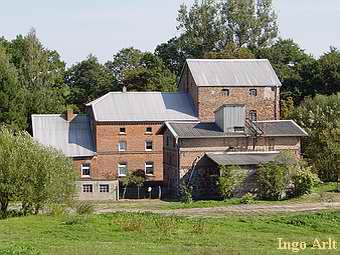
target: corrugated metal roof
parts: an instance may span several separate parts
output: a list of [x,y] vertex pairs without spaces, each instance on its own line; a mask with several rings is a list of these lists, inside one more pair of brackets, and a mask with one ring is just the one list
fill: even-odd
[[96,120],[99,121],[162,121],[173,120],[173,121],[180,120],[197,120],[192,101],[189,95],[185,93],[173,93],[151,92],[110,92],[102,97],[86,105],[88,106],[92,106]]
[[256,126],[257,126],[264,132],[264,136],[308,136],[308,134],[296,123],[292,120],[272,120],[270,121],[259,121],[255,122]]
[[166,124],[169,128],[171,130],[175,133],[174,135],[180,138],[189,138],[222,137],[242,137],[247,136],[247,134],[243,132],[236,132],[226,133],[218,127],[216,123],[213,122],[209,123],[186,123],[172,122],[168,123],[168,121]]
[[38,140],[41,144],[51,146],[63,152],[67,156],[72,157],[95,156],[95,148],[91,133],[89,117],[83,114],[79,114],[70,122],[66,121],[63,114],[58,115],[53,114],[49,115],[32,115],[33,137]]
[[272,161],[279,155],[279,152],[234,152],[236,153],[231,152],[229,153],[207,153],[206,155],[216,163],[219,165],[256,165]]
[[188,59],[187,64],[195,81],[197,86],[282,86],[273,68],[267,59],[192,59]]

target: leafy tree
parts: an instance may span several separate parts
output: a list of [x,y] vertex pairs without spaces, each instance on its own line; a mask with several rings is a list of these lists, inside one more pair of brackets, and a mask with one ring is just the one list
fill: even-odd
[[294,109],[294,102],[292,97],[289,96],[285,99],[281,100],[281,118],[283,119],[288,119],[290,112],[291,114]]
[[37,143],[28,133],[21,131],[14,133],[3,127],[0,130],[0,215],[4,217],[7,213],[7,209],[9,202],[14,201],[21,202],[23,213],[33,211],[37,214],[41,208],[49,202],[62,203],[72,198],[75,186],[75,172],[71,159],[66,158],[62,153],[50,148],[45,147]]
[[307,131],[308,135],[303,144],[305,158],[314,168],[317,172],[321,180],[326,181],[337,181],[337,161],[340,157],[340,93],[337,94],[328,96],[318,95],[313,98],[306,98],[299,107],[297,107],[289,117],[294,119],[299,125]]
[[70,94],[68,97],[68,104],[75,105],[77,109],[84,110],[84,105],[89,102],[96,99],[101,96],[111,91],[117,90],[117,85],[114,77],[109,69],[103,65],[99,63],[97,58],[93,55],[89,55],[86,60],[84,60],[77,64],[73,66],[66,72],[65,79],[65,83],[69,86],[70,90]]
[[26,121],[25,102],[24,97],[25,91],[19,86],[18,81],[18,75],[16,70],[14,66],[9,61],[10,59],[5,50],[0,43],[0,122],[9,125],[13,128],[23,129],[27,127],[26,126],[27,120]]
[[245,175],[241,168],[237,166],[221,166],[220,169],[220,175],[217,182],[218,189],[221,195],[224,199],[227,199],[232,197],[237,187],[241,185],[244,181],[246,176]]
[[204,58],[213,59],[253,59],[256,57],[255,56],[250,49],[243,47],[239,48],[236,44],[232,43],[227,43],[222,51],[215,51],[207,52],[204,56]]
[[110,69],[117,79],[120,89],[124,86],[129,90],[134,91],[176,91],[176,78],[174,74],[169,71],[160,58],[149,52],[142,52],[133,48],[126,48],[128,49],[123,49],[114,56],[113,61],[106,62],[106,66]]
[[296,196],[300,196],[302,195],[311,193],[313,187],[314,187],[320,183],[320,181],[317,175],[318,174],[313,173],[311,167],[302,167],[304,168],[298,170],[294,176],[293,175],[292,181],[294,185],[294,195]]

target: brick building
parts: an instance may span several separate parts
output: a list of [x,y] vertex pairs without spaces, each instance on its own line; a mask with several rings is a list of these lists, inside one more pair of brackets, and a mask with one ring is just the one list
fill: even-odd
[[44,144],[51,145],[61,150],[68,156],[73,158],[79,177],[79,198],[84,199],[118,199],[118,180],[126,175],[127,171],[143,171],[146,177],[145,187],[153,187],[155,191],[162,187],[163,193],[169,196],[177,196],[181,180],[191,181],[197,198],[214,196],[216,192],[214,184],[219,165],[238,164],[251,174],[256,170],[256,164],[272,160],[281,150],[291,150],[300,156],[300,137],[307,135],[297,124],[289,120],[279,120],[279,92],[281,84],[268,60],[187,60],[182,72],[179,83],[179,92],[173,93],[149,92],[111,92],[96,100],[87,104],[87,114],[76,115],[71,112],[57,115],[32,115],[33,136]]

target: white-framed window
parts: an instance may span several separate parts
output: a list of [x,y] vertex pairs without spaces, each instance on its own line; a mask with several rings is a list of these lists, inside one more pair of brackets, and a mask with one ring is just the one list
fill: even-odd
[[92,193],[93,191],[93,185],[91,184],[83,184],[82,191],[85,193]]
[[249,89],[249,95],[252,96],[257,96],[257,89]]
[[148,151],[152,151],[153,149],[153,144],[152,140],[149,140],[145,141],[145,150]]
[[118,151],[126,151],[127,149],[127,142],[123,140],[121,140],[120,142],[119,140],[118,147]]
[[154,162],[150,161],[146,161],[148,162],[145,162],[145,174],[148,175],[154,175]]
[[230,94],[230,90],[226,88],[225,88],[223,89],[222,89],[224,96],[229,96]]
[[257,121],[257,114],[256,110],[251,110],[249,113],[250,120],[253,121]]
[[121,127],[119,130],[119,133],[122,134],[126,134],[126,128],[125,127]]
[[90,177],[91,175],[91,164],[89,163],[83,163],[85,164],[81,164],[81,177]]
[[109,185],[107,184],[100,184],[99,187],[99,192],[102,193],[109,193]]
[[118,164],[118,176],[126,176],[128,172],[127,163],[123,162],[122,162]]
[[146,127],[146,133],[151,134],[152,132],[152,127]]

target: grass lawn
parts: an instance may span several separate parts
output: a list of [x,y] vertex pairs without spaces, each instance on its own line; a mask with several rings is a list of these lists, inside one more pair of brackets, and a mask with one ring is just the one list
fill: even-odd
[[[95,206],[98,208],[105,208],[138,209],[165,209],[163,210],[170,209],[195,208],[222,207],[233,205],[240,204],[240,199],[235,198],[224,201],[216,201],[212,200],[200,201],[196,201],[190,204],[184,204],[180,202],[172,201],[148,200],[149,199],[137,200],[124,200],[112,202],[95,202]],[[257,200],[253,203],[260,204],[274,204],[278,205],[282,204],[299,203],[327,202],[340,202],[340,193],[336,192],[336,183],[326,183],[319,186],[313,190],[312,194],[301,196],[303,197],[289,199],[281,201],[269,201]]]
[[43,215],[23,217],[0,220],[0,254],[23,254],[27,255],[38,254],[70,255],[119,254],[207,254],[295,254],[291,251],[278,251],[278,238],[291,241],[307,241],[307,249],[299,254],[339,254],[340,250],[311,250],[311,245],[315,238],[326,240],[330,238],[340,242],[340,212],[324,212],[322,213],[261,216],[234,216],[222,218],[207,218],[203,219],[191,218],[167,217],[154,214],[132,214],[122,213],[84,216],[68,216],[56,217]]

